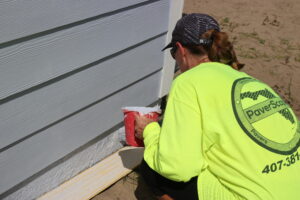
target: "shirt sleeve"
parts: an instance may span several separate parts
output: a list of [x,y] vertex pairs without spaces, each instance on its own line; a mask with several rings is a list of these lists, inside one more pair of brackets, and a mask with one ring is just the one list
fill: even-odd
[[202,134],[201,115],[198,103],[197,95],[191,86],[190,86],[177,83],[172,86],[166,109],[162,126],[161,128],[158,123],[154,122],[147,125],[143,133],[145,146],[144,159],[151,168],[163,176],[171,180],[187,182],[193,177],[199,175],[203,167],[202,145],[201,147],[202,139]]

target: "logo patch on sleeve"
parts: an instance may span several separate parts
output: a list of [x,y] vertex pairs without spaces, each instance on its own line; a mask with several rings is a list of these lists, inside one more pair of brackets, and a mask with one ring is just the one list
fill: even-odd
[[240,126],[249,137],[255,142],[266,149],[275,153],[286,155],[293,153],[297,149],[300,144],[300,123],[289,105],[284,102],[269,86],[253,78],[243,78],[235,81],[232,87],[232,105],[235,116]]

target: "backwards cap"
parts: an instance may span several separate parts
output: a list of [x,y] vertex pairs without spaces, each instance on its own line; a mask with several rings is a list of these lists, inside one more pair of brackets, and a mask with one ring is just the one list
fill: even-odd
[[188,14],[184,16],[179,20],[178,21],[172,33],[172,39],[170,43],[162,50],[164,50],[168,48],[174,47],[176,42],[180,42],[184,45],[206,45],[211,43],[212,41],[209,39],[200,38],[200,36],[209,30],[215,30],[220,31],[219,25],[217,21],[210,16],[205,14],[194,13],[192,14]]

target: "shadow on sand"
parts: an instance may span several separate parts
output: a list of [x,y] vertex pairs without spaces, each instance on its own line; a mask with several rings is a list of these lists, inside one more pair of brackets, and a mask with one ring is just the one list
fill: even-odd
[[134,192],[135,196],[137,200],[156,200],[155,196],[152,193],[142,177],[139,172],[140,171],[139,166],[143,158],[144,148],[133,148],[131,149],[127,149],[119,152],[119,156],[120,156],[124,167],[128,169],[133,169],[134,176],[128,176],[125,178],[135,179],[133,180],[137,185],[137,186]]

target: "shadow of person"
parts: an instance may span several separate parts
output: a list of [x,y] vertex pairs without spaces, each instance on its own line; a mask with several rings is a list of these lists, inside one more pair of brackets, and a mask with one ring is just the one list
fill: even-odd
[[141,162],[143,158],[144,148],[142,147],[127,147],[123,150],[119,151],[119,155],[122,161],[122,163],[125,169],[126,168],[132,170],[138,166]]
[[135,196],[137,200],[156,200],[155,196],[154,195],[149,188],[140,174],[140,170],[138,166],[139,166],[143,159],[144,148],[142,147],[127,147],[127,149],[122,150],[118,153],[121,158],[123,166],[128,169],[133,170],[136,174],[135,179],[136,177],[137,186],[134,192]]

